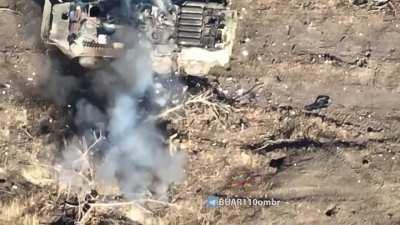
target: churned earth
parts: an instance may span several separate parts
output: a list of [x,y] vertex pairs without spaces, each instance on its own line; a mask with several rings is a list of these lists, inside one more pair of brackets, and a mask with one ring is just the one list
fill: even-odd
[[[195,96],[179,111],[162,115],[169,136],[170,150],[186,152],[185,179],[170,188],[168,203],[155,202],[143,205],[144,209],[116,206],[95,208],[85,224],[315,224],[400,224],[400,218],[400,141],[400,78],[398,74],[400,70],[400,4],[395,1],[301,0],[235,0],[231,5],[239,14],[238,31],[230,66],[226,68],[215,68],[206,76],[199,78],[189,77],[183,78]],[[56,52],[47,49],[40,43],[39,30],[42,2],[29,0],[0,0],[0,220],[0,224],[74,224],[74,212],[65,211],[66,202],[73,202],[73,193],[60,192],[55,178],[57,174],[53,166],[60,154],[63,142],[73,132],[70,111],[65,103],[51,101],[48,97],[54,91],[55,83],[65,88],[86,73]],[[272,198],[280,200],[279,205],[268,207],[231,207],[207,208],[204,203],[208,195]],[[327,108],[312,112],[304,110],[304,106],[313,103],[318,95],[330,96],[331,103]],[[59,74],[68,74],[60,80],[53,78]]]

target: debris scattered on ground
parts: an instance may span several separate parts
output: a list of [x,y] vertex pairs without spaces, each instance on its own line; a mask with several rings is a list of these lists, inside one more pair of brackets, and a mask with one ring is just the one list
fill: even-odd
[[332,102],[329,96],[323,95],[318,95],[313,104],[307,105],[303,108],[308,111],[314,111],[319,110],[325,108],[327,108]]
[[[0,5],[21,12],[22,16],[1,10],[0,26],[8,32],[1,32],[0,71],[0,117],[0,212],[0,224],[52,225],[65,224],[96,225],[127,224],[250,224],[262,221],[266,224],[366,224],[395,224],[400,221],[398,196],[395,187],[399,186],[398,177],[400,122],[399,97],[400,84],[398,75],[400,53],[397,49],[400,33],[397,18],[399,1],[348,0],[278,1],[233,1],[230,7],[239,11],[240,22],[238,27],[240,36],[235,42],[231,63],[228,67],[217,67],[204,77],[190,76],[174,77],[180,82],[165,82],[155,77],[157,93],[162,99],[166,87],[179,83],[171,102],[163,102],[171,107],[151,116],[161,131],[168,154],[186,153],[185,177],[181,183],[170,185],[165,199],[145,199],[130,201],[120,194],[109,194],[97,187],[86,191],[60,188],[58,179],[52,177],[63,151],[63,141],[78,133],[74,118],[76,112],[75,99],[61,106],[49,100],[36,84],[43,83],[42,90],[50,85],[44,63],[37,63],[38,58],[54,63],[56,68],[49,78],[69,78],[52,87],[68,94],[68,87],[79,87],[79,93],[70,98],[82,97],[96,103],[115,81],[112,76],[106,76],[107,85],[90,94],[90,79],[100,79],[94,76],[82,78],[83,70],[74,63],[51,50],[42,49],[35,38],[41,32],[29,24],[41,16],[43,9],[33,1],[23,0],[0,0]],[[283,201],[277,206],[261,208],[245,207],[238,208],[224,207],[213,209],[205,207],[204,200],[211,193],[218,193],[220,197],[239,196],[264,198],[275,196]],[[84,179],[91,179],[90,170],[72,171]],[[89,119],[96,119],[93,112],[88,110]],[[93,190],[97,190],[98,196],[91,195]],[[129,173],[120,176],[131,177]]]

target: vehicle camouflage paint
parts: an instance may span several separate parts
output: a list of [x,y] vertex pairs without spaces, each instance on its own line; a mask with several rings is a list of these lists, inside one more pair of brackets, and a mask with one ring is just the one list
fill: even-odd
[[72,59],[77,59],[83,67],[94,68],[119,56],[129,47],[125,35],[128,28],[141,31],[152,44],[152,57],[154,70],[158,73],[184,72],[193,75],[201,75],[206,73],[214,66],[226,66],[230,61],[237,23],[237,12],[228,8],[228,3],[219,0],[187,1],[174,1],[170,4],[163,0],[155,0],[151,1],[139,0],[81,0],[69,1],[45,0],[41,32],[41,37],[46,44],[55,46]]

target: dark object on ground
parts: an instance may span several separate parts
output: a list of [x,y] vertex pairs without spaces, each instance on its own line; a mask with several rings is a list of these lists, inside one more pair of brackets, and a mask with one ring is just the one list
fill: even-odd
[[283,165],[286,158],[286,156],[282,157],[276,159],[272,159],[269,164],[270,167],[279,169]]
[[331,104],[331,100],[329,96],[321,95],[319,95],[312,104],[308,105],[307,105],[303,108],[308,111],[312,111],[317,110],[324,108],[326,108]]
[[331,207],[325,211],[325,215],[329,217],[336,215],[338,211],[338,208],[335,206],[333,206]]
[[358,6],[363,5],[368,3],[368,0],[353,0],[352,2],[353,4]]
[[[297,139],[284,139],[272,140],[265,142],[253,144],[242,145],[242,148],[249,149],[258,153],[263,154],[279,149],[293,149],[314,148],[331,148],[335,149],[340,148],[353,148],[362,149],[366,147],[366,143],[354,141],[333,140],[329,141],[322,141],[318,139],[302,138]],[[272,165],[269,166],[273,167]]]

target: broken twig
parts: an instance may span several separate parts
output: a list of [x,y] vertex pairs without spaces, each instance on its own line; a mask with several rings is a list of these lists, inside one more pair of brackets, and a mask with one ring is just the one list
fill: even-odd
[[17,15],[22,16],[22,13],[19,12],[15,10],[8,8],[0,8],[0,13],[1,11],[5,12],[9,12]]

